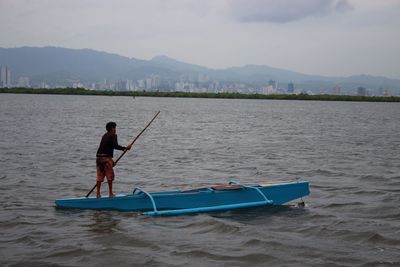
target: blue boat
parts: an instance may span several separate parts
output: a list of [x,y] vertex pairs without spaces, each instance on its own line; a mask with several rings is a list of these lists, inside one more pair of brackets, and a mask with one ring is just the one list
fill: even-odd
[[281,205],[297,199],[299,199],[310,194],[308,181],[290,181],[286,182],[263,183],[246,185],[233,182],[226,184],[219,184],[186,190],[182,190],[159,192],[148,192],[137,187],[129,194],[122,194],[112,197],[88,197],[60,199],[55,200],[56,206],[60,208],[90,209],[101,210],[112,210],[141,212],[145,215],[153,216],[164,215],[174,215],[218,211],[272,205]]

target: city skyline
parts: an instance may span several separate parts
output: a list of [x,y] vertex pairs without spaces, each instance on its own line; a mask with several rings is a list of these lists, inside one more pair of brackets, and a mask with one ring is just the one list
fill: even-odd
[[[199,72],[197,78],[191,77],[181,77],[179,81],[175,81],[171,88],[162,87],[160,76],[151,74],[149,77],[139,80],[131,80],[127,79],[110,82],[105,79],[103,82],[82,82],[78,80],[72,81],[68,85],[61,83],[52,88],[82,88],[92,90],[136,91],[155,91],[166,92],[170,91],[177,92],[204,93],[240,93],[251,94],[255,93],[268,95],[273,94],[316,94],[311,90],[295,90],[295,85],[292,81],[287,84],[287,88],[278,86],[279,82],[275,80],[270,80],[261,86],[250,86],[248,84],[237,82],[228,82],[210,81],[208,75]],[[30,81],[30,77],[18,77],[18,83],[14,78],[15,84],[11,76],[11,69],[6,65],[0,65],[0,88],[41,88],[50,89],[51,87],[45,81],[31,85]],[[368,89],[360,86],[353,92],[347,92],[343,94],[341,86],[336,85],[328,91],[323,94],[339,95],[376,96],[393,96],[387,88],[380,87],[379,90]],[[379,93],[373,93],[376,91]]]
[[2,73],[13,72],[13,77],[7,77],[3,73],[1,87],[19,87],[50,88],[77,87],[89,89],[133,91],[144,90],[154,91],[219,92],[230,92],[276,94],[294,93],[347,95],[358,94],[358,88],[363,87],[367,95],[400,95],[400,80],[376,76],[360,75],[348,77],[329,77],[314,75],[307,75],[287,70],[274,68],[267,66],[248,65],[240,67],[216,70],[175,60],[166,56],[156,57],[148,61],[132,59],[115,54],[86,49],[72,49],[52,47],[22,47],[20,48],[0,48],[0,56],[2,68]]
[[55,46],[79,49],[89,48],[147,60],[158,55],[167,55],[178,60],[216,69],[249,64],[267,65],[308,74],[314,74],[334,76],[348,76],[360,74],[400,78],[400,59],[397,51],[400,44],[398,33],[400,26],[400,1],[396,0],[375,1],[371,0],[303,0],[294,1],[284,0],[217,0],[211,1],[189,0],[185,1],[173,0],[167,2],[159,0],[141,1],[99,1],[85,0],[81,1],[49,0],[28,1],[14,0],[2,0],[0,4],[0,29],[3,37],[0,41],[0,47],[43,46]]

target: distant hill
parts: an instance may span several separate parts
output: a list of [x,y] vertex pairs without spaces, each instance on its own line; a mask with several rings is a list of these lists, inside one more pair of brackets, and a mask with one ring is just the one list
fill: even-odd
[[376,90],[380,88],[389,89],[400,94],[400,80],[367,75],[361,75],[346,77],[330,77],[315,75],[309,75],[262,65],[249,65],[224,69],[212,69],[197,65],[181,62],[165,56],[157,56],[150,60],[142,60],[89,49],[71,49],[56,47],[21,47],[19,48],[0,48],[0,65],[8,65],[12,70],[13,79],[23,76],[30,77],[33,82],[43,81],[54,85],[73,81],[90,82],[109,81],[146,79],[151,75],[158,75],[162,81],[172,82],[179,81],[183,77],[197,79],[199,74],[207,75],[209,80],[223,82],[240,82],[259,86],[267,84],[269,80],[275,80],[285,88],[289,82],[295,83],[296,89],[313,90],[317,92],[324,92],[324,90],[330,90],[337,85],[341,86],[344,90],[354,90],[360,86]]
[[[13,70],[13,77],[24,76],[28,76],[34,79],[51,82],[56,81],[61,82],[65,80],[100,81],[105,79],[114,80],[123,79],[134,74],[139,77],[138,67],[140,69],[146,66],[146,61],[128,58],[113,54],[86,49],[70,49],[51,47],[36,48],[34,47],[24,47],[20,48],[7,48],[9,49],[0,48],[0,64],[7,65]],[[142,71],[144,75],[146,71]]]

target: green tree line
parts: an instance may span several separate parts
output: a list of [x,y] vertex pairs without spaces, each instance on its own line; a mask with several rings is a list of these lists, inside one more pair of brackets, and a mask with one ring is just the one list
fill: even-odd
[[208,98],[242,99],[259,99],[282,100],[309,100],[332,101],[352,101],[375,102],[400,102],[400,97],[396,96],[361,96],[339,95],[330,95],[322,94],[318,95],[298,94],[299,95],[291,94],[271,94],[267,95],[263,94],[253,94],[231,93],[227,92],[223,93],[199,92],[171,92],[123,91],[101,90],[89,90],[82,88],[62,88],[46,89],[42,88],[38,89],[28,88],[0,88],[0,93],[25,94],[45,94],[68,95],[91,95],[114,96],[125,96],[156,97]]

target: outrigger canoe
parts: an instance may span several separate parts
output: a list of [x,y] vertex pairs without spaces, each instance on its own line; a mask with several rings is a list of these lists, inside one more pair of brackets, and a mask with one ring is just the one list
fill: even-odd
[[274,205],[281,205],[301,198],[310,194],[308,181],[290,181],[288,182],[262,183],[245,185],[233,182],[226,184],[221,184],[208,186],[186,190],[182,190],[159,192],[149,192],[137,187],[130,194],[120,194],[113,197],[88,197],[60,199],[55,200],[56,206],[60,208],[130,211],[141,212],[145,215],[155,216],[160,215],[174,215],[228,210],[261,206]]

